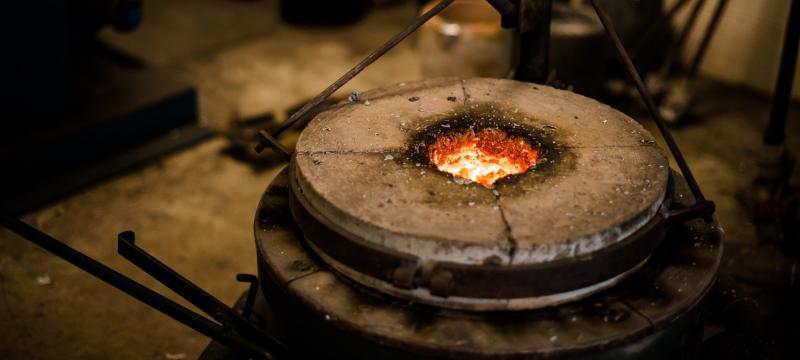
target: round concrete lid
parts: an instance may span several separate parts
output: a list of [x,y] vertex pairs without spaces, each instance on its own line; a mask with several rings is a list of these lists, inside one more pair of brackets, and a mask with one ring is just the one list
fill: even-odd
[[[548,262],[592,253],[620,241],[644,225],[654,216],[664,197],[668,179],[667,159],[644,128],[629,117],[597,101],[569,92],[545,86],[500,79],[436,79],[365,92],[358,101],[343,103],[317,116],[301,134],[293,164],[293,175],[303,202],[351,238],[425,261],[442,261],[471,265],[528,265]],[[488,119],[524,129],[546,150],[536,166],[524,174],[500,180],[491,188],[454,181],[451,175],[438,171],[427,159],[415,155],[416,140],[457,118]]]

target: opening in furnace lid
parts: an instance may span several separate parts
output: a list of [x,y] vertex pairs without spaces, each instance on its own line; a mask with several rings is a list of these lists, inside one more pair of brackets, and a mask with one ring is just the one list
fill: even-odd
[[478,183],[486,187],[492,187],[495,182],[505,177],[524,173],[536,164],[540,155],[540,145],[532,143],[523,137],[509,134],[498,128],[489,127],[481,128],[470,127],[466,129],[454,130],[440,133],[432,144],[427,148],[427,154],[432,163],[441,171],[449,173],[459,178]]

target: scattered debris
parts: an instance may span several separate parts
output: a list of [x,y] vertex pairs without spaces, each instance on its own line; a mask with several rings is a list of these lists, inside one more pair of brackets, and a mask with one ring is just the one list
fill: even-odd
[[45,275],[37,276],[36,279],[36,284],[40,286],[47,286],[52,284],[52,280],[49,274],[43,274]]
[[421,99],[417,96],[413,96],[408,99],[411,102],[415,102]]
[[453,182],[460,185],[467,185],[472,183],[472,181],[468,179],[466,179],[459,177],[455,176],[453,179]]
[[360,100],[360,93],[357,91],[352,91],[348,98],[348,101],[351,102],[356,102]]
[[448,95],[447,100],[451,102],[455,102],[457,101],[457,97],[455,96],[449,96]]

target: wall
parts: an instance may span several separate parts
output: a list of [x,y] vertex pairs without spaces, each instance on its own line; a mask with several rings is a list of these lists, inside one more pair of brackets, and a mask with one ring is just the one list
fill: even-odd
[[[700,70],[702,74],[730,83],[744,85],[768,94],[772,94],[775,84],[791,0],[730,0]],[[703,10],[687,43],[687,50],[684,54],[684,62],[688,64],[701,40],[718,0],[706,0]],[[800,70],[796,70],[792,95],[795,100],[800,100]],[[676,18],[676,24],[683,24],[694,3],[694,1],[685,6]],[[669,7],[676,0],[668,0],[664,6]]]

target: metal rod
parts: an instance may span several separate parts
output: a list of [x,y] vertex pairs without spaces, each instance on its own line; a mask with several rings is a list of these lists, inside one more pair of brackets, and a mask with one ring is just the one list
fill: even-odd
[[715,204],[710,201],[702,201],[688,207],[670,211],[666,215],[667,224],[679,224],[689,220],[701,217],[707,217],[714,213],[715,209]]
[[249,319],[253,308],[258,291],[259,287],[259,279],[255,275],[249,274],[237,274],[236,279],[240,282],[244,282],[249,284],[249,286],[245,302],[242,309],[242,315],[245,319]]
[[665,62],[662,66],[660,73],[663,79],[667,78],[675,63],[679,57],[686,41],[693,28],[705,2],[705,0],[697,0],[697,1],[684,26],[677,40],[672,43],[667,53]]
[[269,143],[269,147],[273,149],[281,154],[288,159],[292,157],[292,152],[287,149],[274,137],[266,130],[263,129],[258,131],[258,134],[261,138],[261,142],[265,142]]
[[706,31],[693,60],[688,74],[689,78],[695,78],[706,53],[712,38],[715,33],[728,2],[728,0],[719,0],[716,7],[713,15],[707,27]]
[[798,53],[798,42],[800,42],[800,0],[793,0],[791,4],[790,12],[785,34],[781,60],[775,90],[773,97],[768,126],[765,132],[763,142],[768,145],[782,145],[785,139],[785,128],[792,89],[792,86]]
[[688,184],[697,202],[704,202],[705,198],[690,169],[685,159],[654,102],[652,97],[647,90],[638,72],[627,53],[608,15],[599,5],[597,0],[590,0],[593,6],[617,52],[620,59],[629,75],[634,82],[637,89],[640,95],[643,99],[668,147]]
[[135,245],[135,234],[131,231],[126,231],[118,235],[118,253],[204,312],[224,325],[232,325],[232,328],[251,339],[263,344],[272,353],[284,354],[288,352],[288,347],[253,325],[235,311],[182,276],[139,247]]
[[653,38],[666,23],[670,23],[675,14],[687,4],[688,4],[690,0],[678,0],[668,11],[668,12],[659,17],[645,32],[636,43],[631,47],[630,56],[632,59],[636,59],[647,46],[650,45]]
[[261,359],[271,359],[270,355],[260,346],[256,345],[245,339],[228,333],[222,326],[180,305],[76,250],[43,232],[17,219],[0,215],[0,221],[2,225],[26,239],[88,273],[164,314],[236,351],[243,352],[254,358]]
[[549,50],[550,30],[552,11],[552,0],[520,0],[518,4],[519,11],[517,24],[519,39],[519,60],[515,73],[515,80],[540,83],[545,83],[549,74]]
[[[305,115],[318,106],[340,88],[356,76],[368,66],[381,57],[434,16],[438,14],[450,5],[455,0],[441,0],[437,5],[417,19],[405,29],[393,37],[383,45],[368,56],[329,86],[313,99],[299,110],[293,114],[283,123],[279,127],[273,134],[275,138],[301,120]],[[255,149],[258,153],[270,145],[269,141],[260,135],[261,139]]]

